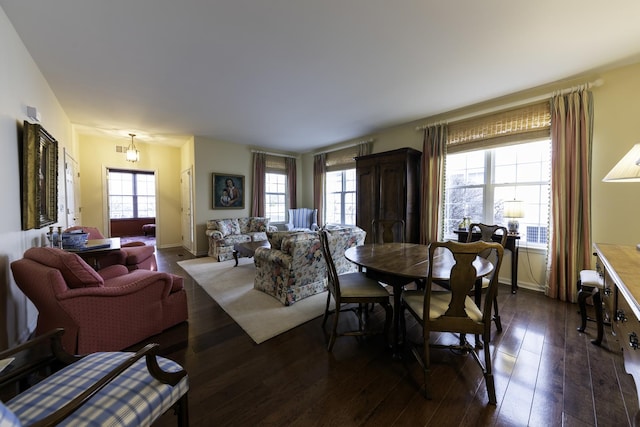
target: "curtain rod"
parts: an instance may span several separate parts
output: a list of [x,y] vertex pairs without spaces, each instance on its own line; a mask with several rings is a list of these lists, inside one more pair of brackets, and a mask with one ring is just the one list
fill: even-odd
[[578,85],[537,96],[518,101],[515,101],[498,107],[485,109],[477,112],[460,115],[447,120],[443,120],[425,125],[417,126],[415,130],[418,131],[422,131],[431,126],[456,122],[466,119],[508,109],[510,108],[517,107],[536,102],[542,101],[556,95],[562,95],[567,94],[579,89],[584,86],[589,89],[602,86],[604,82],[603,78],[599,78],[594,81],[582,85]]
[[297,158],[297,156],[289,155],[288,154],[276,153],[268,152],[261,150],[252,149],[251,152],[254,153],[262,153],[267,155],[292,158]]
[[332,149],[319,151],[315,152],[314,155],[325,153],[328,153],[337,151],[356,146],[361,144],[374,142],[374,138],[369,138],[371,139],[362,140],[349,144],[338,147]]

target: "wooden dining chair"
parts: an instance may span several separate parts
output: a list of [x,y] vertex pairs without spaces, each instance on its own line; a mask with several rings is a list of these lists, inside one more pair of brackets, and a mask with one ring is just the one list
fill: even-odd
[[[429,245],[429,265],[425,291],[407,290],[402,293],[400,311],[401,329],[406,343],[406,329],[405,310],[409,312],[422,328],[423,333],[422,354],[414,345],[412,352],[423,369],[425,398],[430,399],[432,395],[431,384],[431,369],[430,352],[432,348],[446,348],[456,350],[456,354],[471,354],[482,370],[485,380],[490,405],[497,403],[492,369],[490,348],[492,303],[497,287],[497,273],[502,261],[504,249],[499,243],[482,241],[469,243],[450,242],[434,242]],[[475,286],[476,274],[473,262],[479,254],[488,250],[495,251],[496,266],[489,275],[489,285],[483,307],[479,307],[469,295],[470,290]],[[451,291],[441,291],[433,280],[434,257],[437,251],[448,251],[455,261],[451,269],[449,283]],[[457,344],[435,344],[431,342],[431,332],[457,332],[460,336]],[[484,357],[480,358],[479,349],[469,344],[466,338],[467,334],[481,335],[483,341]],[[437,256],[445,256],[449,254],[439,252]]]
[[[467,235],[467,243],[478,239],[472,234],[477,230],[480,234],[479,240],[487,242],[499,242],[504,249],[507,239],[507,231],[506,227],[497,225],[488,225],[480,223],[472,223],[469,227],[469,232]],[[497,289],[493,303],[493,309],[494,311],[492,319],[496,326],[497,332],[502,332],[502,328],[497,299]],[[474,292],[475,301],[478,306],[481,302],[481,294],[486,291],[489,284],[489,281],[486,277],[481,279],[482,281],[482,292]],[[495,266],[495,260],[491,258],[494,256],[494,252],[489,250],[479,255],[488,260]]]
[[[322,327],[326,334],[325,325],[330,314],[334,314],[332,330],[329,337],[327,350],[331,352],[337,336],[359,336],[372,335],[376,333],[367,330],[368,311],[367,304],[379,304],[383,306],[386,312],[385,316],[384,333],[385,343],[388,343],[388,333],[393,314],[393,310],[389,300],[390,296],[386,289],[375,280],[367,277],[363,272],[355,272],[338,275],[333,259],[329,240],[331,236],[327,230],[320,230],[320,236],[322,252],[327,265],[328,292],[327,301],[322,323]],[[354,331],[338,332],[339,314],[346,311],[350,311],[356,314],[358,318],[358,329]],[[330,304],[332,295],[335,302],[335,309],[330,311]],[[357,303],[357,307],[347,307]]]
[[372,222],[372,243],[391,243],[395,242],[400,243],[405,243],[405,221],[400,219],[396,220],[374,219]]

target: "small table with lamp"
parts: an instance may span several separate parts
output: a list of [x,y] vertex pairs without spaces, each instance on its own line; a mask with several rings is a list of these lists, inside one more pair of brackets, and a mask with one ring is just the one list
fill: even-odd
[[[511,291],[515,294],[518,289],[517,279],[518,273],[518,240],[520,240],[520,234],[508,233],[507,236],[507,240],[504,248],[512,252],[511,263]],[[469,231],[460,229],[458,230],[454,230],[454,232],[458,237],[458,242],[466,242]],[[472,241],[479,240],[482,234],[473,232]],[[495,235],[492,240],[499,242],[501,237]]]

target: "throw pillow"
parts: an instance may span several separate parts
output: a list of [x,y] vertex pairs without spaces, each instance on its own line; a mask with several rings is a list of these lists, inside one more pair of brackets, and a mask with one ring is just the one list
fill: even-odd
[[233,234],[240,234],[240,228],[237,219],[221,219],[217,221],[217,227],[224,237]]
[[24,258],[30,259],[60,271],[69,288],[96,287],[103,286],[104,281],[100,275],[76,254],[55,248],[39,247],[28,249],[24,254]]
[[269,224],[270,220],[269,218],[261,217],[252,217],[249,226],[249,231],[252,232],[258,232],[267,231]]

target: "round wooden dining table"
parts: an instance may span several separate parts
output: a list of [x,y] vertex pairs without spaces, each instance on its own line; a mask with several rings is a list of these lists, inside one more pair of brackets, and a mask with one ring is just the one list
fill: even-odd
[[[410,283],[426,279],[428,274],[428,245],[409,243],[386,243],[382,244],[367,244],[350,248],[345,251],[345,257],[350,261],[366,269],[366,274],[378,281],[393,286],[393,352],[394,358],[399,357],[398,348],[399,341],[400,299],[403,288]],[[433,279],[449,280],[451,269],[455,262],[450,252],[444,249],[437,251],[434,255]],[[476,270],[476,274],[479,279],[488,274],[494,269],[490,261],[477,256],[473,263]],[[476,292],[480,292],[481,281],[477,280]]]

